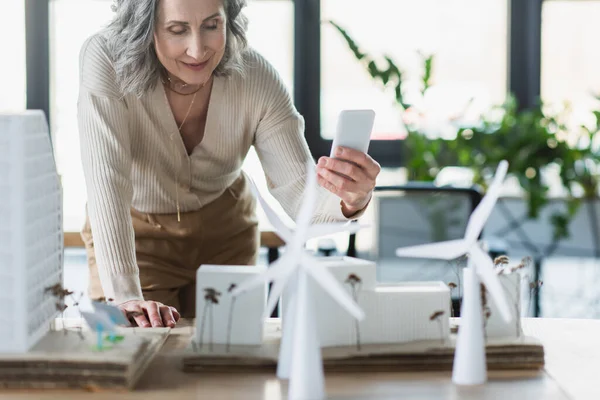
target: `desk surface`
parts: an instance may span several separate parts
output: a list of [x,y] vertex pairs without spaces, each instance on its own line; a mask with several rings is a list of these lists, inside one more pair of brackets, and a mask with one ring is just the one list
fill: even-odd
[[[330,374],[326,376],[327,392],[331,400],[388,399],[508,399],[512,400],[593,399],[600,399],[600,386],[596,382],[600,369],[600,320],[536,319],[526,319],[523,325],[526,334],[540,338],[545,347],[546,357],[546,367],[544,371],[532,373],[504,371],[490,373],[488,384],[474,387],[457,387],[452,384],[450,372],[426,373],[372,373]],[[196,399],[210,399],[277,400],[286,398],[287,384],[279,381],[271,374],[260,373],[244,375],[240,374],[185,374],[178,367],[177,360],[169,356],[170,351],[184,346],[190,336],[191,328],[179,325],[172,332],[162,352],[153,362],[142,378],[134,392],[116,394],[112,392],[98,393],[47,391],[31,392],[0,392],[0,399],[143,399],[147,400]]]

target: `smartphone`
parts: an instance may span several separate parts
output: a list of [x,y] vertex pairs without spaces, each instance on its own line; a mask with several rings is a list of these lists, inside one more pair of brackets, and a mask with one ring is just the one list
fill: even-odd
[[333,158],[336,147],[341,146],[351,148],[367,154],[374,122],[375,114],[374,110],[343,110],[340,114],[338,120],[336,133],[332,145],[330,156]]

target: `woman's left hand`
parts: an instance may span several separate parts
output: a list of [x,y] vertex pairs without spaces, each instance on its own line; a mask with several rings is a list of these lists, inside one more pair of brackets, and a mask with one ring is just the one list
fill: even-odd
[[353,149],[342,147],[335,148],[335,158],[321,157],[317,165],[317,176],[319,184],[342,199],[342,210],[345,216],[349,217],[365,208],[369,202],[376,184],[376,179],[381,169],[380,165],[372,158],[369,155]]

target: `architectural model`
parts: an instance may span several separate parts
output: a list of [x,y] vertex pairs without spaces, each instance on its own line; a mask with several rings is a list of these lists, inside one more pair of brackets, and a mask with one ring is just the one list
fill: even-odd
[[[442,344],[448,342],[450,335],[449,323],[451,302],[451,291],[443,282],[405,282],[393,284],[380,284],[376,282],[376,266],[374,262],[347,257],[320,257],[305,261],[327,269],[335,279],[347,292],[364,313],[364,319],[360,321],[345,310],[341,302],[316,283],[314,277],[310,277],[311,293],[316,304],[315,315],[319,345],[323,347],[354,346],[360,348],[361,344],[389,344],[428,340],[438,341]],[[287,282],[293,282],[299,277],[292,275],[291,269],[285,270],[282,265],[292,262],[284,258],[271,266],[266,278],[261,278],[261,271],[267,271],[256,267],[216,266],[202,266],[198,271],[197,305],[196,342],[237,345],[260,345],[263,333],[262,324],[249,322],[260,320],[260,315],[266,318],[277,303],[272,301],[265,307],[266,282],[273,280],[276,299],[282,292],[284,334],[290,322],[288,311],[294,285],[290,283],[285,287],[276,285],[278,277],[286,276]],[[491,269],[482,274],[493,292],[477,293],[483,302],[481,314],[486,338],[518,338],[521,333],[519,321],[521,304],[520,293],[520,274],[497,270],[494,274]],[[465,239],[447,243],[447,253],[438,251],[438,256],[454,257],[468,251],[465,243],[470,242],[470,250],[478,256],[486,257],[475,243],[485,219],[477,211]],[[254,191],[274,226],[278,227],[288,244],[287,252],[291,259],[300,258],[300,248],[295,249],[294,242],[303,243],[305,239],[295,240],[293,232],[283,226],[256,190]],[[249,287],[247,279],[255,282],[252,290],[246,292],[239,298],[246,308],[241,313],[237,304],[235,316],[226,309],[231,308],[232,292],[238,292],[241,286]],[[496,180],[500,183],[507,168],[504,163]],[[486,212],[490,210],[493,193],[483,205]],[[323,227],[311,226],[308,228],[318,234]],[[404,249],[398,253],[411,253],[412,249]],[[208,288],[215,288],[210,294]]]
[[507,161],[501,161],[499,165],[489,190],[470,216],[464,239],[454,240],[397,249],[397,255],[401,257],[426,258],[434,258],[451,260],[464,255],[468,255],[467,266],[463,271],[463,279],[464,289],[461,310],[461,321],[459,329],[453,367],[453,383],[465,385],[483,384],[487,379],[486,364],[485,326],[485,318],[483,304],[488,296],[492,298],[501,316],[507,324],[512,322],[514,309],[510,305],[494,267],[494,262],[482,248],[478,240],[485,224],[495,205],[500,193],[501,187],[508,170],[508,165]]
[[[73,293],[62,286],[63,278],[62,190],[57,172],[45,116],[40,111],[29,111],[19,114],[0,114],[0,293],[5,305],[0,321],[0,388],[104,388],[131,389],[150,361],[162,347],[169,328],[157,328],[144,332],[125,328],[117,334],[113,328],[115,323],[128,323],[116,307],[96,305],[96,313],[81,313],[92,327],[92,332],[82,330],[80,326],[69,329],[54,318],[65,309],[64,299]],[[52,322],[62,325],[62,330],[51,329]]]
[[493,298],[486,298],[488,304],[484,306],[483,316],[487,320],[484,322],[486,338],[519,338],[522,334],[522,330],[520,322],[522,303],[521,285],[522,277],[516,270],[515,272],[503,273],[499,274],[498,278],[503,289],[506,298],[509,303],[511,318],[510,322],[505,321],[501,316],[499,308]]
[[[500,167],[488,194],[471,216],[464,239],[398,250],[398,256],[421,257],[431,256],[450,260],[464,254],[469,253],[468,268],[464,269],[464,299],[456,349],[449,333],[450,289],[441,282],[410,283],[377,285],[375,265],[371,262],[348,258],[318,258],[306,250],[304,245],[309,238],[351,230],[351,224],[310,224],[317,197],[315,168],[308,164],[304,195],[294,228],[287,227],[263,199],[255,186],[251,185],[270,222],[286,244],[284,255],[263,272],[242,280],[235,279],[241,269],[226,278],[226,282],[235,281],[228,289],[240,301],[257,288],[263,294],[267,283],[271,283],[267,304],[257,301],[252,313],[258,316],[262,311],[261,325],[280,300],[284,303],[280,340],[268,331],[260,345],[234,349],[232,361],[241,357],[257,366],[270,365],[270,360],[277,359],[277,378],[289,380],[288,398],[293,400],[308,399],[325,399],[324,353],[329,349],[329,362],[339,366],[354,362],[364,366],[369,360],[379,364],[378,356],[389,357],[401,353],[402,361],[397,365],[426,365],[434,354],[440,358],[432,363],[438,368],[449,364],[453,357],[453,382],[460,384],[482,383],[487,379],[486,348],[484,340],[483,310],[490,314],[494,305],[486,301],[488,291],[504,321],[508,324],[518,310],[511,306],[491,259],[479,246],[477,240],[497,196],[498,189],[508,169],[505,161]],[[202,278],[202,289],[198,288],[198,298],[205,291],[205,303],[198,302],[197,315],[202,315],[201,329],[206,330],[206,319],[211,318],[210,326],[228,324],[227,337],[233,337],[231,314],[221,313],[216,317],[209,309],[219,302],[222,292],[214,288],[223,285],[222,274],[215,273],[220,267],[224,272],[228,267],[212,266],[213,272],[202,274],[202,265],[198,272],[198,282]],[[184,370],[227,364],[222,350],[210,348],[201,351],[200,356],[184,358]],[[237,346],[238,342],[228,339],[226,343]],[[208,341],[222,340],[211,337]]]
[[320,267],[316,258],[305,249],[305,243],[311,238],[343,232],[354,232],[361,227],[355,224],[340,223],[310,224],[318,202],[318,193],[315,166],[308,161],[304,193],[294,229],[286,226],[264,200],[253,183],[251,185],[252,191],[258,198],[269,220],[286,243],[286,252],[262,274],[243,283],[233,291],[234,297],[256,288],[260,288],[272,281],[272,288],[269,294],[266,311],[262,319],[270,315],[285,290],[287,290],[288,305],[284,308],[284,317],[283,334],[279,354],[277,377],[290,380],[288,398],[292,400],[310,398],[314,400],[325,398],[325,388],[322,357],[316,322],[316,307],[313,288],[324,291],[347,312],[358,320],[364,319],[364,313],[327,268]]
[[[317,316],[317,323],[319,327],[319,341],[322,347],[347,346],[366,344],[401,343],[418,340],[433,340],[446,341],[449,336],[448,318],[450,311],[450,290],[443,282],[407,282],[395,284],[377,284],[376,279],[376,266],[374,262],[346,257],[342,258],[324,258],[319,262],[323,267],[328,268],[340,283],[345,286],[365,313],[365,319],[359,322],[346,313],[322,291],[315,291],[315,301],[318,305]],[[435,320],[429,319],[435,312],[444,312]]]
[[[319,344],[323,347],[354,346],[358,344],[401,343],[419,340],[433,340],[444,342],[449,339],[450,289],[443,282],[406,282],[395,284],[377,284],[376,279],[376,266],[374,262],[348,257],[324,257],[317,259],[320,267],[327,268],[341,285],[345,287],[365,313],[365,318],[357,324],[357,320],[345,312],[339,304],[314,284],[312,290],[316,306],[316,316],[319,335]],[[203,343],[226,344],[228,336],[230,345],[261,345],[263,338],[263,324],[261,318],[265,312],[267,285],[251,290],[239,298],[239,302],[232,308],[231,284],[239,285],[254,274],[265,272],[264,267],[246,266],[222,266],[202,265],[197,272],[196,344]],[[215,292],[207,292],[207,288],[215,288],[218,304],[206,299]],[[429,317],[440,310],[444,313],[434,320]],[[285,308],[287,298],[285,291],[282,300]],[[210,317],[214,318],[211,331]]]
[[0,292],[6,304],[0,323],[0,353],[15,353],[28,352],[49,330],[50,324],[63,306],[62,300],[53,295],[51,288],[62,283],[63,247],[62,220],[62,192],[54,160],[47,123],[43,113],[39,111],[28,111],[20,114],[0,114],[0,261]]
[[249,266],[242,266],[202,265],[197,272],[196,319],[195,341],[197,345],[211,344],[260,345],[263,339],[263,324],[261,318],[264,312],[267,295],[266,285],[249,291],[242,299],[236,299],[231,292],[244,281],[249,278],[265,272],[267,267]]
[[[340,306],[322,291],[314,290],[319,330],[319,342],[322,347],[351,346],[366,344],[400,343],[422,340],[438,340],[443,344],[449,339],[450,289],[442,282],[403,282],[395,284],[376,283],[376,264],[371,261],[348,257],[326,257],[319,259],[319,263],[330,270],[338,282],[345,286],[365,313],[365,319],[359,323],[352,317],[342,311]],[[231,345],[260,345],[263,334],[263,324],[258,322],[265,311],[266,285],[244,295],[239,303],[234,306],[234,314],[230,316],[232,297],[229,289],[234,282],[237,286],[252,275],[263,272],[265,267],[247,266],[214,266],[204,265],[198,271],[198,292],[197,297],[196,342],[200,344],[200,334],[202,330],[202,317],[207,310],[203,343],[226,344],[229,334]],[[489,314],[484,324],[487,338],[518,338],[522,333],[518,318],[521,309],[520,286],[521,275],[515,272],[498,276],[506,297],[511,305],[512,320],[506,323],[493,299],[488,296],[487,303]],[[215,287],[218,292],[218,304],[207,306],[205,298],[207,294],[204,288]],[[443,314],[434,319],[429,319],[436,311],[443,311]],[[214,318],[212,334],[209,325],[211,312]],[[360,282],[354,282],[351,276],[359,277]],[[285,292],[282,301],[285,306]]]

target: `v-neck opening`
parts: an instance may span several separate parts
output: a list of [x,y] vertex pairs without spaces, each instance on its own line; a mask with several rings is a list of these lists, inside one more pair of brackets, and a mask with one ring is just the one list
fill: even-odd
[[211,137],[210,133],[214,129],[213,124],[214,117],[213,115],[214,103],[217,102],[221,91],[221,78],[213,76],[211,91],[208,98],[208,106],[202,139],[192,150],[189,154],[184,142],[172,109],[167,96],[166,89],[160,80],[158,84],[169,118],[169,131],[172,131],[176,138],[177,146],[179,150],[187,160],[190,160],[200,147],[206,144],[206,140]]

